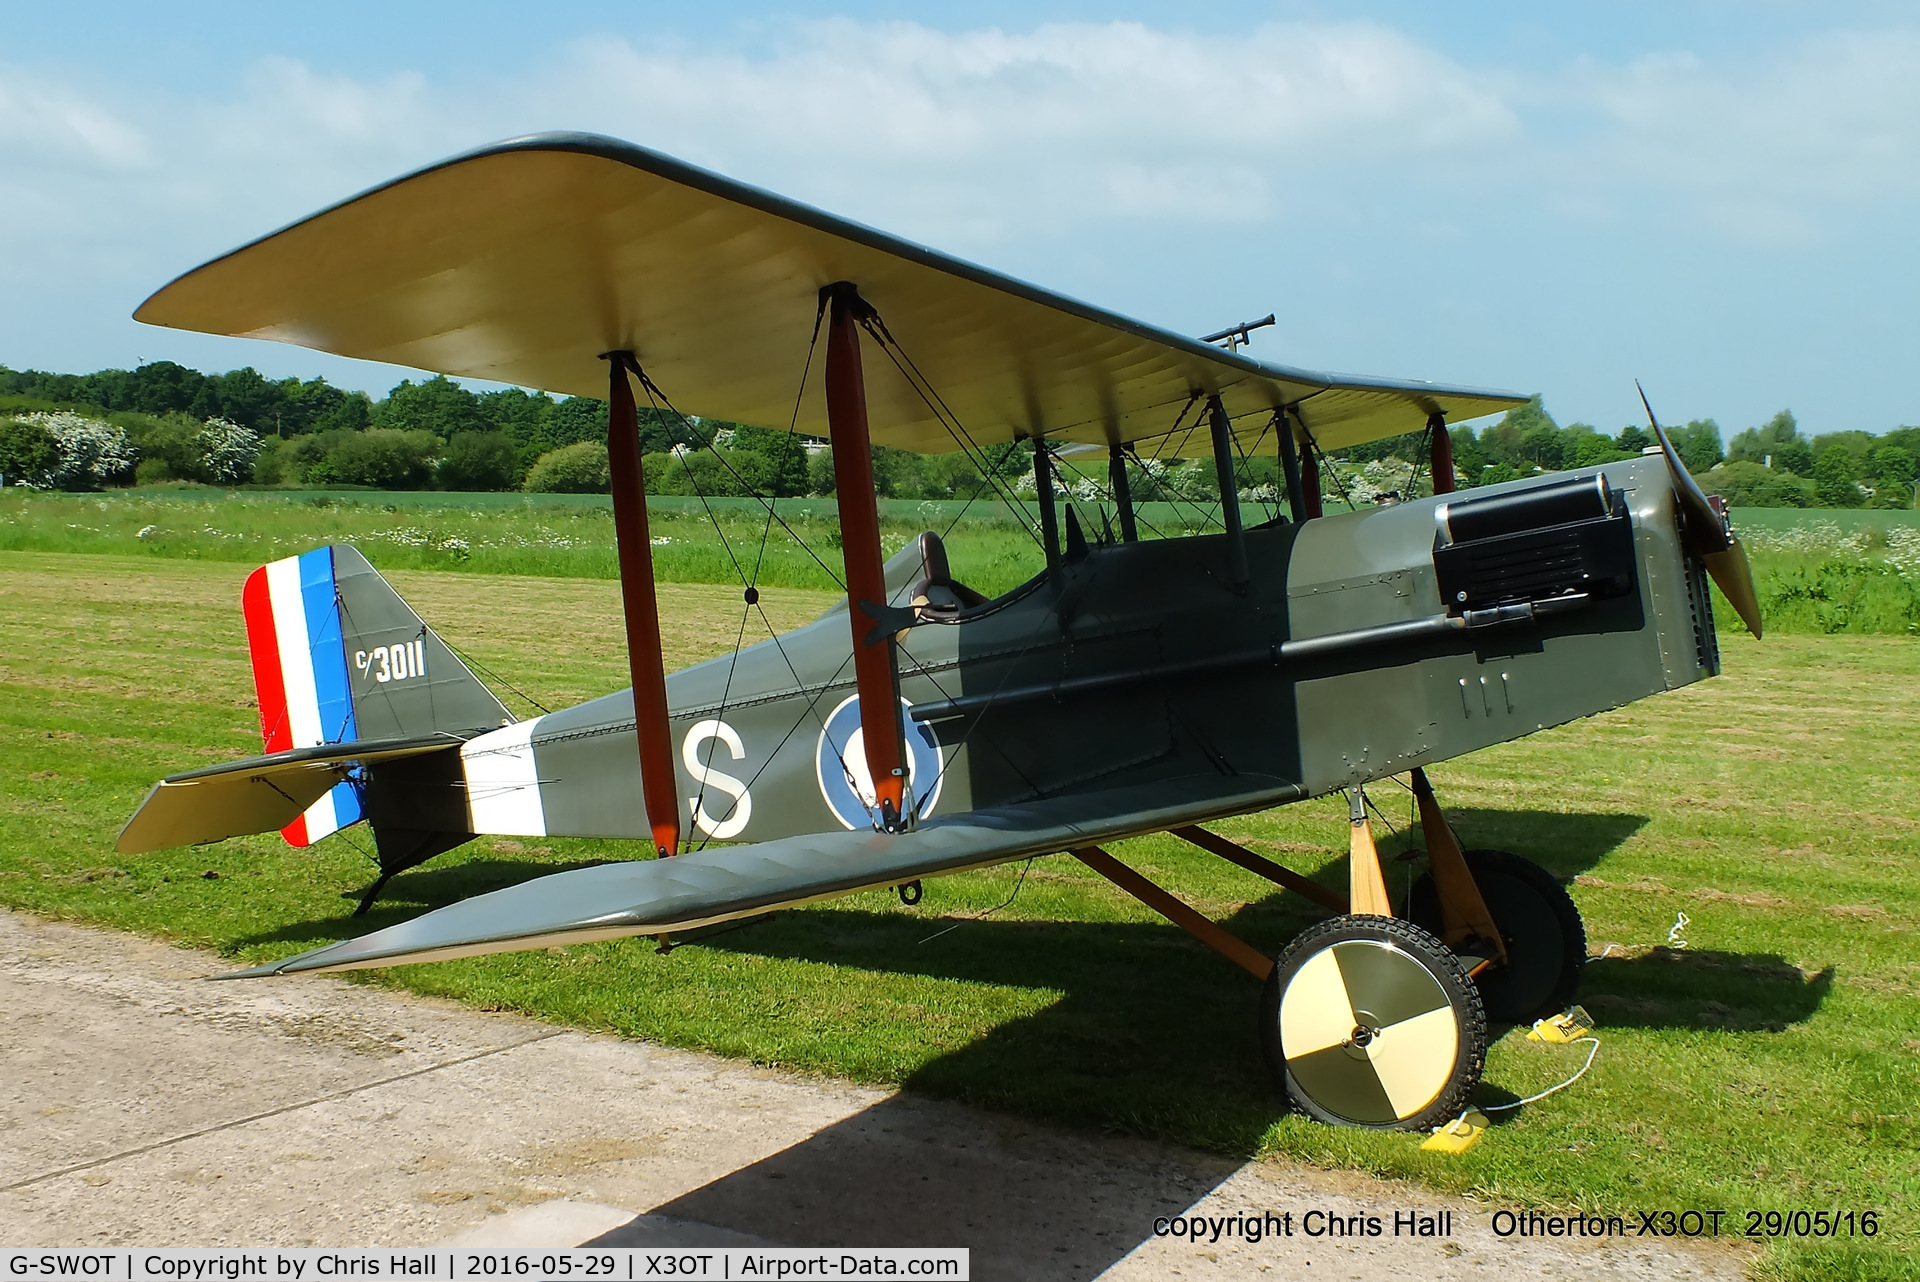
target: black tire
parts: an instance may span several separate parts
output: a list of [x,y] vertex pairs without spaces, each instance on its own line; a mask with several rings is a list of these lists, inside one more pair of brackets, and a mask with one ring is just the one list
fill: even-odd
[[[1542,867],[1522,857],[1498,850],[1465,851],[1465,859],[1507,948],[1509,964],[1487,968],[1477,979],[1488,1019],[1497,1024],[1528,1024],[1562,1011],[1576,992],[1586,959],[1586,939],[1581,916],[1566,889]],[[1437,888],[1429,871],[1412,885],[1406,903],[1406,918],[1436,935],[1443,927]]]
[[1277,1080],[1294,1104],[1311,1117],[1328,1124],[1379,1129],[1427,1130],[1459,1116],[1480,1081],[1488,1035],[1480,997],[1461,961],[1434,936],[1409,922],[1382,916],[1342,916],[1308,927],[1283,951],[1266,985],[1261,1008],[1263,1049]]

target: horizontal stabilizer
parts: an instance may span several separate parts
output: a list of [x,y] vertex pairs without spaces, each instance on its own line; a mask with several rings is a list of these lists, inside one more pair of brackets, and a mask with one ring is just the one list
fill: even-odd
[[352,767],[458,749],[460,736],[442,733],[419,737],[360,741],[291,750],[169,776],[157,784],[119,834],[115,847],[120,853],[134,854],[283,829],[349,776]]
[[1302,799],[1302,788],[1268,776],[1212,776],[1170,780],[1143,788],[1073,796],[935,818],[902,835],[856,830],[798,836],[743,846],[705,850],[665,859],[616,863],[559,873],[465,900],[387,929],[221,978],[379,967],[687,929],[848,894],[1271,807]]

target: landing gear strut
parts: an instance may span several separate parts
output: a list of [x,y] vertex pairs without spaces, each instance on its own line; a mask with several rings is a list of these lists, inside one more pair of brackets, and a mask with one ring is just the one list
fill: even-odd
[[1520,1022],[1553,1013],[1571,997],[1585,954],[1583,927],[1567,893],[1546,871],[1516,856],[1487,851],[1462,852],[1421,769],[1412,778],[1431,868],[1412,888],[1404,916],[1395,916],[1362,789],[1350,792],[1350,887],[1345,897],[1208,830],[1191,826],[1170,829],[1171,834],[1309,898],[1338,915],[1303,930],[1274,961],[1096,845],[1070,851],[1095,871],[1264,983],[1259,1026],[1263,1050],[1279,1086],[1302,1112],[1324,1123],[1372,1128],[1431,1129],[1460,1115],[1480,1082],[1490,1023]]
[[1350,913],[1308,928],[1283,951],[1267,981],[1261,1011],[1262,1046],[1279,1085],[1302,1111],[1322,1122],[1377,1128],[1429,1129],[1460,1114],[1479,1082],[1488,1043],[1488,1023],[1527,1022],[1559,1010],[1572,995],[1585,959],[1584,931],[1571,899],[1549,873],[1524,859],[1497,851],[1462,852],[1422,770],[1413,771],[1431,869],[1412,887],[1403,918],[1394,917],[1362,790],[1353,789],[1350,819]]

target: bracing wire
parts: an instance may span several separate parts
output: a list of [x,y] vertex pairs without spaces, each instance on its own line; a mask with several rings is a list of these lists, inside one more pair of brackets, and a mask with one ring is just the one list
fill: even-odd
[[[842,675],[853,661],[851,652],[828,680],[809,690],[797,672],[775,633],[774,638],[776,649],[781,655],[801,692],[809,694],[807,705],[784,734],[769,756],[745,783],[748,791],[779,756],[780,752],[810,716],[825,731],[825,719],[820,717],[817,710],[820,702],[840,682]],[[771,631],[771,621],[765,619],[762,611],[763,619]]]
[[[754,602],[744,606],[718,707],[723,714],[730,700],[731,685],[737,668],[739,656],[743,648],[746,626],[754,608]],[[692,804],[692,814],[696,821],[704,813],[703,806],[718,741],[717,736],[707,738],[706,757],[700,785]],[[710,840],[710,836],[700,840],[694,849],[704,849]]]
[[[1140,501],[1133,502],[1133,515],[1136,526],[1146,528],[1155,539],[1163,539],[1167,536],[1142,513]],[[1124,469],[1130,457],[1136,470],[1140,471],[1144,479],[1151,479],[1137,453],[1130,444],[1123,443],[1120,447],[1121,451],[1121,465]],[[1118,508],[1119,500],[1110,481],[1100,487],[1108,502]]]
[[[1122,445],[1123,457],[1129,458],[1145,480],[1153,480],[1153,474],[1139,455],[1136,447],[1130,443]],[[1140,503],[1135,503],[1135,519],[1137,524],[1145,526],[1156,539],[1165,539],[1170,537],[1155,525],[1140,510]]]
[[[682,454],[677,457],[697,499],[720,540],[724,551],[732,564],[743,587],[752,587],[746,571],[735,552],[724,528],[719,521],[690,466],[686,461],[687,455]],[[650,404],[654,399],[650,389],[648,393]],[[713,451],[718,458],[718,449]],[[643,379],[643,386],[649,386]]]
[[[1029,652],[1038,633],[1038,629],[1027,645],[1016,657],[1016,662],[1008,665],[1008,670],[1000,684],[989,697],[988,704],[976,713],[956,743],[956,747],[970,742],[974,732],[982,722],[986,713],[1017,667],[1017,660]],[[929,668],[908,650],[904,642],[898,642],[900,652],[913,664],[917,674],[928,680],[944,699],[952,699],[952,695]],[[988,743],[1028,789],[1037,796],[1040,792],[1040,787],[996,740],[988,739]]]
[[1004,901],[979,913],[964,917],[945,928],[919,941],[920,944],[926,944],[947,934],[965,924],[983,920],[1011,905],[1017,897],[1023,887],[1034,861],[1039,856],[1031,856],[1026,862],[1012,892]]
[[[787,439],[790,446],[799,448],[796,432],[798,415],[809,379],[812,361],[817,347],[821,323],[826,311],[827,295],[823,292],[819,298],[813,330],[791,413]],[[768,503],[768,510],[749,588],[756,588],[771,530],[774,514],[774,503]]]
[[[979,496],[984,488],[998,494],[991,482],[983,478],[983,484],[972,487],[967,498],[940,535],[943,544]],[[999,457],[993,465],[993,474],[997,474],[1021,443],[1017,438],[1009,441]]]
[[[1230,433],[1229,438],[1239,460],[1243,465],[1258,456],[1258,449],[1273,426],[1270,420],[1261,430],[1249,447],[1243,449],[1240,444],[1238,434]],[[1262,514],[1263,521],[1273,521],[1279,514],[1277,496],[1276,501],[1271,505],[1264,499],[1256,499]]]
[[[1150,465],[1162,463],[1157,449],[1153,458],[1142,460],[1135,448],[1130,445],[1126,448],[1144,474],[1150,479],[1155,479],[1165,496],[1163,500],[1173,511],[1173,516],[1180,521],[1188,534],[1204,532],[1210,525],[1219,525],[1218,521],[1209,516],[1205,507],[1181,496],[1156,478]],[[1183,509],[1193,514],[1190,516],[1183,514]],[[1136,511],[1136,520],[1142,519]]]
[[[756,491],[719,451],[710,439],[701,439],[702,444],[740,484],[745,493],[763,506],[771,517],[815,562],[841,590],[845,590],[844,581],[778,513],[773,502]],[[636,363],[633,367],[652,401],[656,398],[699,439],[699,434],[693,431],[691,421],[685,413],[679,410]]]
[[475,669],[490,682],[498,684],[544,714],[550,713],[550,709],[512,684],[507,679],[449,641],[443,636],[439,636],[440,641],[459,659],[471,669]]
[[[1172,427],[1158,439],[1151,460],[1141,460],[1136,447],[1129,445],[1127,449],[1143,472],[1152,477],[1149,463],[1161,463],[1163,455],[1178,437],[1184,445],[1198,428],[1198,417],[1191,426],[1185,423],[1188,412],[1204,401],[1205,393],[1195,388],[1180,410]],[[1201,532],[1213,525],[1224,529],[1223,510],[1210,513],[1206,506],[1184,498],[1171,489],[1166,489],[1167,501],[1183,524],[1187,524],[1189,533]],[[1180,512],[1183,506],[1194,512],[1193,524]],[[1183,425],[1187,429],[1182,437]]]
[[[783,529],[837,584],[844,585],[833,571],[779,515],[775,504],[757,493],[719,451],[711,439],[702,435],[637,363],[633,362],[631,366],[648,398],[650,407],[658,414],[661,406],[678,419],[691,436],[710,450],[747,493],[761,502],[767,513],[751,573],[746,570],[684,455],[680,456],[681,464],[709,522],[713,527],[744,589],[745,605],[730,659],[719,707],[724,710],[728,703],[748,620],[756,609],[797,685],[805,686],[759,601],[757,585],[773,523],[778,520]],[[790,420],[788,437],[790,442],[797,441],[793,434],[817,344],[821,317],[824,312],[824,298],[815,324]],[[817,704],[826,686],[810,697],[809,704],[759,770],[764,771],[794,732],[811,715],[817,716]],[[694,800],[694,815],[701,814],[717,741],[710,740],[707,749],[708,758],[700,789]],[[712,837],[704,837],[695,848],[704,848]]]
[[1423,434],[1426,438],[1426,452],[1414,461],[1403,497],[1403,501],[1410,501],[1418,496],[1418,483],[1423,463],[1431,473],[1432,454],[1435,443],[1433,439],[1434,428],[1430,425]]
[[1347,504],[1350,510],[1357,510],[1348,488],[1331,461],[1319,447],[1311,431],[1302,423],[1302,430],[1306,432],[1306,444],[1311,457],[1315,460],[1316,465],[1333,483],[1341,497]]
[[[996,465],[987,464],[986,454],[924,373],[886,327],[883,318],[875,313],[861,323],[967,459],[980,473],[982,481],[1013,511],[1023,510],[1018,497],[999,477],[999,468],[1018,446],[1018,440],[1011,442]],[[963,513],[978,495],[977,486],[962,508]],[[1029,526],[1028,533],[1038,543],[1038,536]]]
[[1372,811],[1388,829],[1390,836],[1398,836],[1400,831],[1372,799],[1372,798],[1363,792],[1362,796],[1366,807]]

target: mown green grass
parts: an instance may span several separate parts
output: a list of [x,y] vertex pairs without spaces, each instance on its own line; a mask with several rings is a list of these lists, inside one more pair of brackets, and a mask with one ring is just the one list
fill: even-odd
[[1829,522],[1849,533],[1860,530],[1886,531],[1897,528],[1920,528],[1920,510],[1857,509],[1737,508],[1731,513],[1737,527],[1743,530],[1783,531],[1805,526],[1813,522]]
[[[361,974],[368,981],[776,1065],[915,1089],[1055,1121],[1150,1135],[1238,1155],[1287,1157],[1411,1178],[1500,1200],[1615,1211],[1650,1208],[1791,1209],[1877,1209],[1882,1236],[1847,1246],[1776,1246],[1761,1263],[1782,1278],[1913,1277],[1920,1201],[1920,881],[1920,825],[1912,799],[1920,720],[1920,647],[1897,637],[1782,638],[1761,643],[1728,636],[1725,677],[1437,768],[1433,774],[1468,844],[1512,848],[1570,879],[1596,952],[1580,998],[1599,1020],[1603,1047],[1593,1070],[1572,1088],[1510,1116],[1464,1158],[1424,1154],[1407,1135],[1333,1130],[1287,1116],[1260,1063],[1252,981],[1063,856],[935,881],[916,910],[878,893],[795,912],[661,955],[649,941],[626,941]],[[364,835],[352,831],[300,853],[267,836],[136,858],[114,854],[112,835],[158,775],[259,750],[236,598],[245,565],[0,552],[0,903],[177,939],[251,963],[354,934],[547,870],[634,853],[619,842],[482,840],[397,879],[370,919],[347,916],[371,872]],[[395,586],[456,643],[551,707],[625,685],[617,600],[612,583],[396,572]],[[1115,850],[1264,950],[1275,951],[1314,917],[1290,896],[1164,837]],[[1326,800],[1218,825],[1222,831],[1333,884],[1344,884],[1344,806]],[[669,662],[682,663],[733,644],[737,593],[689,584],[666,593]],[[1581,1052],[1541,1046],[1509,1030],[1492,1048],[1483,1099],[1522,1098],[1571,1074]],[[812,616],[830,597],[795,590],[767,594],[776,627]],[[1687,950],[1663,947],[1681,911]],[[1396,817],[1406,800],[1385,786],[1375,796]]]
[[[223,491],[201,488],[157,488],[89,495],[39,493],[17,488],[0,492],[0,550],[84,552],[257,564],[331,542],[353,542],[383,569],[446,569],[472,573],[608,579],[618,575],[610,507],[605,496],[424,493]],[[1773,632],[1920,635],[1920,550],[1898,564],[1900,531],[1920,528],[1920,513],[1739,511],[1735,523],[1747,529],[1766,628]],[[656,571],[663,582],[833,589],[841,576],[838,530],[831,499],[779,500],[779,520],[771,523],[758,500],[663,498],[649,501]],[[1009,590],[1041,570],[1044,558],[1031,532],[1036,514],[992,500],[974,503],[885,500],[882,505],[884,547],[892,553],[927,528],[944,532],[956,576],[991,596]],[[1191,504],[1142,504],[1143,531],[1170,535],[1204,529],[1212,512]],[[1081,506],[1090,525],[1099,522],[1096,505]]]
[[[604,496],[328,494],[302,496],[210,490],[137,490],[85,495],[46,493],[16,488],[0,492],[0,550],[94,552],[162,558],[259,563],[331,542],[354,542],[382,569],[449,569],[475,573],[611,579],[619,574],[610,504]],[[656,575],[664,582],[719,584],[834,589],[842,576],[837,527],[829,500],[783,500],[777,522],[754,500],[668,499],[649,503]],[[990,503],[966,515],[964,537],[955,540],[955,571],[987,593],[1004,592],[1031,577],[1044,563],[1037,545],[1021,524]],[[889,503],[881,532],[889,554],[928,528],[946,529],[963,505]]]

